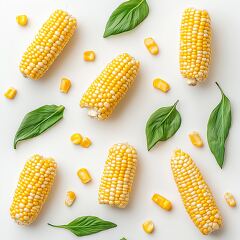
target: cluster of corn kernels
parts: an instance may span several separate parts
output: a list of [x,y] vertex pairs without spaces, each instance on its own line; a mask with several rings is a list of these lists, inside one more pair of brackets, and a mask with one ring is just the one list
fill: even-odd
[[224,194],[224,197],[227,203],[230,207],[235,207],[237,203],[236,202],[235,198],[234,197],[231,193],[227,192]]
[[36,80],[42,77],[49,67],[54,61],[63,49],[72,36],[76,28],[76,19],[72,17],[67,13],[61,10],[56,10],[44,24],[40,30],[32,43],[24,54],[21,61],[20,66],[20,70],[26,78],[27,77]]
[[89,108],[88,114],[92,117],[100,119],[104,119],[108,118],[114,109],[122,98],[126,93],[133,82],[135,78],[139,68],[139,62],[137,61],[127,53],[124,53],[115,58],[102,72],[98,77],[90,86],[86,92],[83,96],[80,102],[80,106],[83,108]]
[[101,183],[99,189],[99,204],[107,204],[121,208],[125,208],[128,203],[133,181],[135,175],[137,158],[137,154],[135,148],[134,148],[128,144],[116,144],[110,148],[107,160],[106,161],[102,178],[101,179]]
[[222,224],[222,219],[219,210],[217,206],[210,190],[208,186],[204,180],[199,170],[189,155],[185,153],[180,150],[177,150],[172,158],[171,163],[173,174],[186,209],[189,214],[191,218],[202,233],[206,235],[220,228]]
[[189,134],[189,138],[192,144],[197,147],[203,147],[204,143],[203,145],[203,140],[201,138],[199,133],[195,131],[194,131],[190,133]]
[[91,140],[87,137],[83,137],[82,135],[78,133],[74,133],[73,135],[72,133],[71,139],[72,143],[76,145],[80,145],[82,147],[87,148],[92,144]]
[[77,174],[83,184],[87,184],[88,183],[92,180],[91,176],[89,172],[86,168],[82,168],[78,170]]
[[211,21],[207,11],[203,10],[198,10],[191,8],[187,8],[184,12],[182,19],[181,25],[180,46],[180,70],[183,77],[187,78],[190,85],[195,85],[200,82],[206,79],[208,75],[208,70],[210,62],[211,54]]
[[169,200],[162,196],[158,194],[154,194],[152,198],[153,201],[159,206],[163,209],[167,211],[170,211],[172,208],[172,204]]
[[161,79],[157,78],[155,80],[154,78],[153,84],[154,88],[158,89],[165,93],[169,91],[170,89],[170,85],[165,81]]
[[44,158],[39,155],[34,155],[31,159],[27,161],[20,175],[20,177],[14,197],[10,210],[11,216],[17,223],[27,225],[32,223],[37,217],[51,189],[52,184],[53,184],[56,172],[56,164],[54,160],[50,158]]
[[144,43],[148,50],[152,55],[157,55],[159,53],[159,49],[157,44],[153,38],[149,37],[150,38],[145,38],[144,41]]
[[12,87],[8,89],[4,94],[5,97],[9,99],[14,99],[17,93],[17,90],[14,88]]

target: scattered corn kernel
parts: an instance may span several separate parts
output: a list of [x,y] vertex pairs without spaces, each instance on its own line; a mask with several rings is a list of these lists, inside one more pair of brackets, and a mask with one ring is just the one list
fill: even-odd
[[78,145],[82,143],[83,139],[84,138],[80,135],[82,134],[76,133],[75,133],[70,137],[72,138],[70,138],[72,143]]
[[150,220],[148,220],[144,222],[142,226],[145,232],[149,234],[151,234],[154,230],[154,223]]
[[4,94],[5,97],[9,99],[14,99],[17,93],[17,90],[14,88],[12,87],[8,89]]
[[157,89],[161,90],[161,91],[166,93],[167,92],[170,90],[170,85],[165,81],[161,79],[157,78],[158,79],[154,79],[153,84],[153,86]]
[[80,144],[82,147],[87,148],[92,144],[91,140],[87,137],[83,137],[83,138]]
[[172,203],[168,200],[162,196],[158,194],[154,194],[152,198],[153,201],[158,205],[165,210],[170,211],[172,208]]
[[92,179],[87,169],[86,168],[82,168],[78,170],[77,174],[83,184],[85,184],[91,181]]
[[203,142],[199,134],[199,133],[194,131],[195,132],[191,132],[189,135],[189,138],[193,145],[197,147],[201,147],[203,146]]
[[25,15],[20,15],[16,17],[16,19],[17,23],[21,26],[23,26],[27,25],[28,21],[28,17]]
[[95,59],[95,52],[93,51],[85,51],[83,55],[85,61],[94,61]]
[[65,202],[65,205],[69,207],[73,204],[76,198],[76,196],[74,192],[72,191],[68,191],[67,194]]
[[156,55],[159,53],[159,49],[157,44],[153,38],[149,37],[150,38],[146,38],[144,39],[144,43],[147,48],[151,54]]
[[70,80],[66,78],[62,78],[61,80],[60,87],[60,91],[63,93],[68,93],[68,92],[71,87],[71,81]]
[[227,203],[230,207],[235,207],[236,205],[236,201],[234,197],[231,193],[228,192],[224,194],[224,197]]

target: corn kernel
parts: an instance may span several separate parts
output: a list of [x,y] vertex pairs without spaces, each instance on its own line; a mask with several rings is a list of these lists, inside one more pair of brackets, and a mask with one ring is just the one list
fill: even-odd
[[152,198],[153,201],[158,205],[165,210],[170,211],[172,208],[172,203],[168,200],[162,196],[158,194],[154,194]]
[[142,226],[145,232],[149,234],[151,234],[154,230],[154,223],[150,220],[148,220],[144,222]]
[[193,145],[197,147],[203,147],[203,142],[199,134],[200,133],[193,131],[195,132],[191,132],[189,135],[189,138]]
[[68,93],[68,92],[71,87],[71,81],[70,80],[66,78],[62,78],[61,80],[60,87],[60,91],[63,93]]
[[154,79],[153,84],[153,85],[155,88],[160,90],[165,93],[169,91],[170,89],[170,85],[165,81],[161,79],[157,78],[158,79]]
[[87,137],[84,137],[81,142],[80,145],[85,148],[87,148],[92,144],[91,140]]
[[78,170],[77,174],[83,184],[85,184],[91,181],[92,179],[87,169],[86,168],[82,168]]
[[9,88],[5,93],[4,96],[9,99],[14,99],[17,93],[17,90],[14,88],[13,87]]
[[23,26],[27,25],[28,21],[28,17],[25,15],[20,15],[16,17],[16,19],[17,23],[21,26]]
[[70,137],[72,138],[70,138],[72,143],[78,145],[82,143],[83,139],[84,138],[80,135],[82,134],[76,133],[75,133]]
[[74,192],[72,191],[68,191],[67,194],[65,202],[65,205],[69,207],[73,204],[76,198],[76,196]]
[[235,207],[236,205],[236,201],[234,197],[231,193],[228,192],[224,194],[224,197],[227,203],[230,207]]
[[83,55],[85,61],[94,61],[95,59],[95,52],[93,51],[85,51]]
[[153,38],[149,37],[150,38],[145,38],[144,41],[144,43],[148,50],[152,55],[157,55],[159,53],[159,49],[157,44],[154,40]]

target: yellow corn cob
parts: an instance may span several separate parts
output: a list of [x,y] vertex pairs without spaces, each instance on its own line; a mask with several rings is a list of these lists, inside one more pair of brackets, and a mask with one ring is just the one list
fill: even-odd
[[184,12],[182,19],[181,25],[180,42],[180,70],[183,77],[186,78],[189,85],[195,85],[199,82],[205,81],[208,75],[208,70],[210,62],[211,54],[211,20],[209,15],[206,10],[197,10],[193,8],[187,8]]
[[198,168],[193,161],[189,155],[180,150],[176,150],[171,160],[171,164],[172,170],[177,186],[182,198],[185,207],[189,215],[198,229],[205,235],[207,235],[214,231],[219,229],[222,225],[222,218],[219,210],[216,204],[213,196],[208,186],[204,180]]
[[135,148],[128,144],[116,144],[110,148],[107,160],[106,161],[102,178],[101,179],[101,183],[99,189],[99,204],[107,204],[121,208],[125,208],[128,203],[131,190],[136,169],[137,154]]
[[90,86],[86,92],[83,96],[80,102],[80,106],[83,108],[88,108],[88,115],[96,118],[102,120],[107,119],[111,114],[114,109],[122,98],[127,92],[129,88],[133,83],[139,69],[139,62],[137,61],[127,53],[124,53],[115,58],[102,72],[97,78]]
[[39,155],[34,155],[31,159],[27,161],[21,173],[10,210],[10,214],[13,219],[19,224],[24,225],[28,225],[32,223],[36,219],[39,214],[42,207],[47,198],[53,184],[56,172],[56,165],[55,161],[51,158],[44,158]]
[[25,77],[35,80],[37,80],[41,78],[49,68],[71,38],[76,28],[77,24],[76,19],[71,16],[66,12],[61,10],[56,10],[44,24],[37,34],[35,38],[31,44],[27,49],[22,58],[20,65],[20,70]]

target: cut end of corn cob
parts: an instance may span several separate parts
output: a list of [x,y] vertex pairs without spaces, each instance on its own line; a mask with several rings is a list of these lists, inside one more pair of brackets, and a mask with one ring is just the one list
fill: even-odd
[[209,15],[206,10],[199,10],[192,8],[186,8],[183,14],[181,25],[180,40],[180,70],[183,77],[186,78],[189,85],[195,85],[207,79],[211,56],[211,20]]
[[40,79],[45,73],[53,63],[60,53],[61,53],[65,46],[71,38],[77,26],[77,22],[75,18],[70,15],[66,12],[61,10],[56,10],[44,24],[37,34],[35,38],[31,44],[27,49],[23,56],[19,67],[24,77],[36,80]]
[[205,182],[201,173],[189,155],[180,150],[176,150],[173,155],[171,161],[171,166],[174,177],[176,183],[185,207],[189,215],[196,226],[204,235],[207,235],[214,231],[218,230],[222,225],[222,218],[213,196],[206,182]]
[[137,158],[137,153],[134,147],[126,143],[121,144],[116,144],[109,149],[109,153],[105,165],[102,178],[101,179],[101,183],[99,189],[98,198],[100,204],[106,204],[117,207],[121,208],[125,208],[129,201],[129,196],[132,188],[133,180],[135,175]]
[[80,102],[80,107],[88,109],[88,115],[91,117],[96,118],[100,120],[104,120],[108,118],[133,83],[136,77],[137,73],[139,69],[140,63],[127,53],[125,53],[118,56],[109,64],[107,66],[97,78],[90,86],[86,92],[83,96]]
[[24,225],[28,225],[32,223],[36,219],[40,212],[43,205],[47,198],[52,186],[56,174],[56,170],[57,166],[55,161],[51,158],[45,158],[39,155],[34,155],[31,159],[27,161],[21,173],[10,210],[10,214],[13,219],[19,224]]

